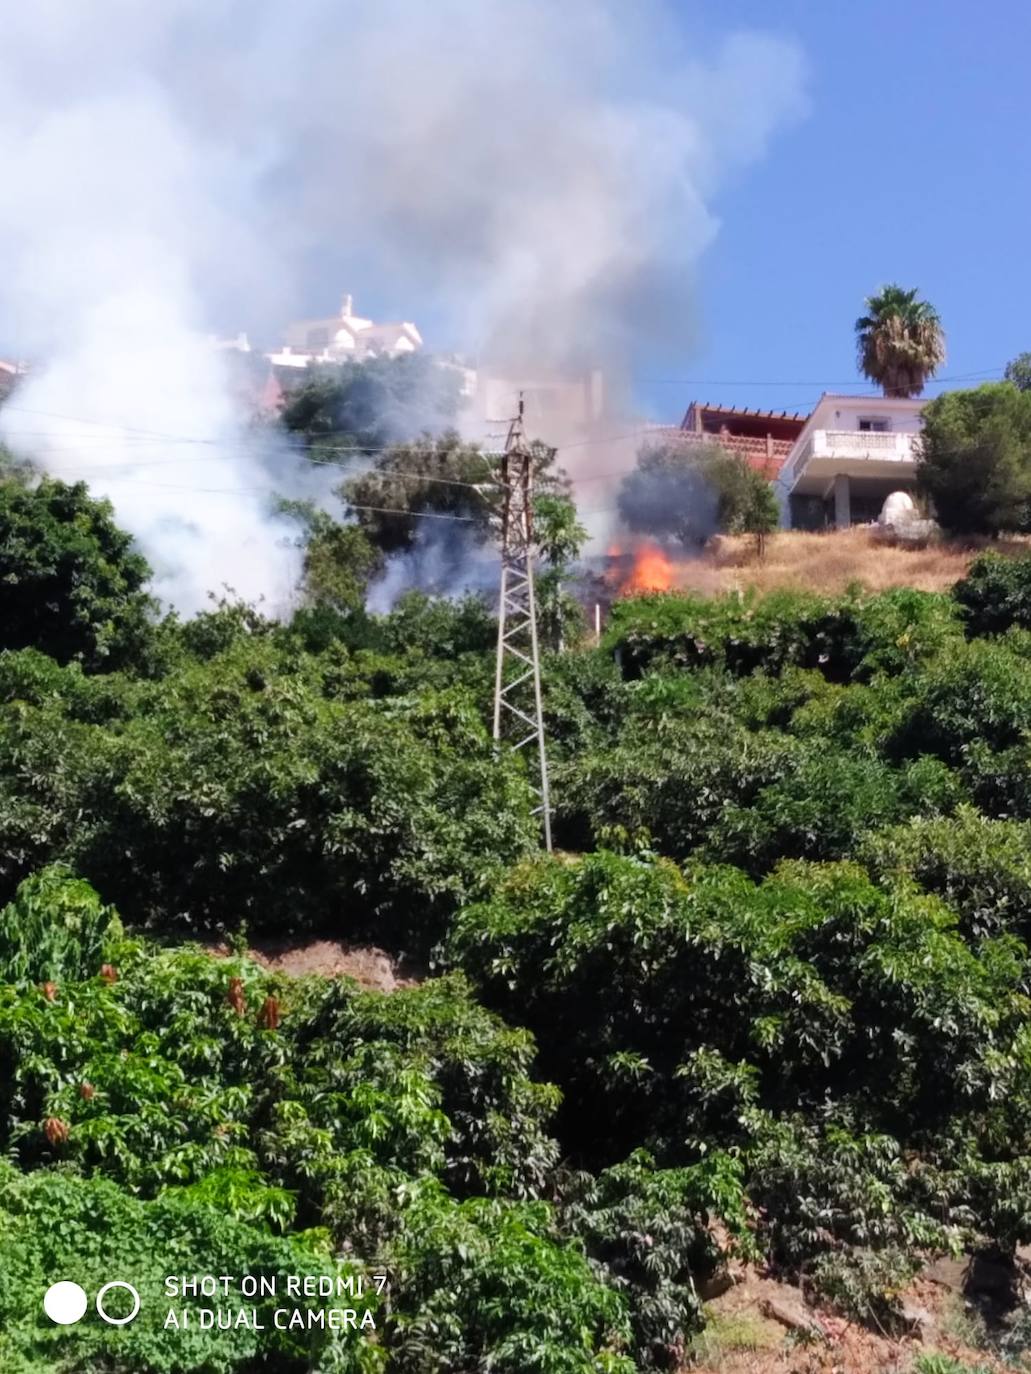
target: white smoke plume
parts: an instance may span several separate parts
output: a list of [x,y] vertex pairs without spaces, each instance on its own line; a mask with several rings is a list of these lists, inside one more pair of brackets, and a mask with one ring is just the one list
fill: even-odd
[[38,0],[5,14],[0,75],[0,353],[31,358],[34,370],[1,416],[6,439],[50,471],[108,494],[158,571],[158,591],[187,613],[224,584],[277,610],[297,577],[297,552],[268,504],[272,487],[292,494],[297,464],[255,443],[205,333],[247,328],[272,341],[286,318],[332,309],[345,286],[359,292],[359,306],[430,322],[438,342],[507,366],[579,367],[598,361],[628,365],[648,350],[689,334],[691,272],[717,227],[712,206],[724,181],[763,153],[771,136],[803,108],[801,58],[792,44],[748,32],[692,48],[690,29],[659,0],[300,0],[290,7],[270,0],[90,0]]

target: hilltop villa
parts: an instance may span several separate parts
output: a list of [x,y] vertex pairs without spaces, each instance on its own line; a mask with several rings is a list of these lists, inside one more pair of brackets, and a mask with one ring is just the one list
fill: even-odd
[[894,491],[914,492],[917,464],[918,440],[922,424],[921,413],[926,400],[860,397],[824,393],[792,444],[774,484],[780,506],[783,528],[810,529],[836,528],[876,520],[886,497]]

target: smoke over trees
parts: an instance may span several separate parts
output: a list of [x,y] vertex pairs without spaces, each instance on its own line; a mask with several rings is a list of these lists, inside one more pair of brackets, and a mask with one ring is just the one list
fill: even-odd
[[698,549],[713,533],[754,533],[760,538],[777,527],[778,511],[771,485],[742,458],[715,446],[680,443],[647,447],[639,453],[637,467],[623,481],[617,498],[621,518],[629,530],[661,538],[675,538],[689,550]]
[[386,313],[416,316],[434,345],[505,365],[531,359],[544,368],[595,361],[627,368],[658,348],[683,349],[694,264],[717,230],[712,206],[722,190],[803,107],[801,60],[794,45],[747,30],[704,44],[664,0],[625,5],[616,0],[447,0],[429,7],[417,0],[312,0],[298,16],[270,0],[238,8],[176,0],[154,7],[52,0],[11,14],[0,51],[0,153],[6,184],[0,215],[0,353],[34,363],[0,421],[3,438],[52,474],[107,495],[155,569],[157,593],[189,614],[227,583],[243,596],[283,610],[300,575],[300,554],[273,498],[325,495],[285,451],[256,443],[205,333],[247,331],[275,343],[283,323],[355,284]]

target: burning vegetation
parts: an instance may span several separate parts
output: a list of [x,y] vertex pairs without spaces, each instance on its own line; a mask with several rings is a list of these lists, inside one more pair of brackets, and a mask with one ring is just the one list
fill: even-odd
[[617,544],[610,546],[606,558],[604,581],[616,597],[640,593],[669,591],[682,584],[680,576],[682,559],[677,560],[658,542],[649,539],[633,540],[631,545]]

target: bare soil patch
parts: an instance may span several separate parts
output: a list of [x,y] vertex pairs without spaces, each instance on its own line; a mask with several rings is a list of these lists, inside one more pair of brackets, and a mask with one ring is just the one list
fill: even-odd
[[[742,1281],[706,1305],[707,1328],[696,1340],[683,1372],[695,1374],[910,1374],[918,1354],[942,1353],[971,1367],[1012,1374],[1012,1368],[957,1338],[955,1321],[949,1319],[956,1303],[955,1295],[925,1279],[917,1279],[907,1293],[914,1306],[925,1309],[932,1320],[922,1336],[916,1334],[895,1339],[808,1304],[801,1289],[749,1269]],[[800,1317],[808,1331],[785,1322],[784,1317]]]
[[[297,977],[314,974],[330,977],[350,977],[367,989],[388,992],[414,986],[425,976],[422,971],[399,961],[385,951],[375,946],[352,945],[337,941],[323,939],[300,943],[265,941],[249,947],[246,952],[248,957],[270,970]],[[211,952],[220,956],[228,956],[229,950],[225,944],[211,948]]]

